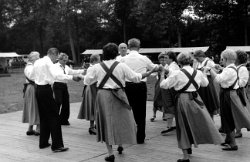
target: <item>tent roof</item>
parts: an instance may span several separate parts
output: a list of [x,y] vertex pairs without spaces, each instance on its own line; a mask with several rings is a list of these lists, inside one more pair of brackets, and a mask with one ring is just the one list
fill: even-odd
[[226,49],[231,49],[235,51],[240,50],[242,50],[246,52],[250,52],[250,46],[227,46]]
[[[139,53],[143,54],[156,53],[160,53],[165,51],[182,52],[194,52],[196,50],[201,50],[205,51],[210,47],[206,46],[208,47],[189,47],[173,48],[140,48],[140,49]],[[89,49],[85,50],[82,54],[86,55],[91,54],[102,54],[102,50],[100,49]]]
[[0,57],[5,57],[3,58],[8,57],[20,57],[20,55],[19,55],[15,52],[0,52]]

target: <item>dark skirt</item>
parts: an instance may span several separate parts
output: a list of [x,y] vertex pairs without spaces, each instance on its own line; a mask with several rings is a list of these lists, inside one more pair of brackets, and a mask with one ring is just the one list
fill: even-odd
[[177,138],[178,143],[178,147],[181,149],[186,149],[190,148],[193,143],[195,148],[196,146],[197,148],[198,144],[221,144],[223,140],[208,112],[199,95],[197,96],[195,100],[190,97],[191,93],[182,93],[178,96],[177,100],[176,115]]
[[207,87],[200,87],[198,91],[199,94],[204,103],[205,104],[208,111],[210,115],[214,115],[215,114],[218,109],[219,111],[219,98],[217,92],[216,92],[214,83],[211,77],[209,75],[208,78],[209,83]]
[[[110,145],[129,144],[136,144],[136,125],[131,108],[128,108],[128,105],[121,101],[117,96],[112,93],[112,91],[103,89],[99,89],[97,93],[96,100],[96,115],[97,137],[97,141],[100,142],[105,142]],[[124,101],[125,99],[128,104],[127,98],[125,93],[121,88],[118,93],[117,92]]]
[[245,128],[250,129],[250,114],[246,106],[243,106],[243,105],[236,91],[237,90],[229,90],[221,89],[220,98],[221,115],[221,119],[222,131],[226,133],[231,133],[235,128],[238,130],[242,128]]
[[85,86],[84,85],[83,94],[83,98],[79,112],[78,117],[78,119],[85,119],[89,121],[94,121],[95,119],[95,102],[97,91],[96,84],[91,85]]
[[162,98],[163,102],[163,112],[167,114],[173,114],[174,116],[175,112],[175,96],[176,94],[174,89],[172,88],[170,89],[161,89]]
[[158,111],[156,110],[162,111],[163,103],[163,101],[161,91],[160,85],[160,81],[159,78],[155,84],[154,99],[154,104],[153,102],[154,110],[154,111]]

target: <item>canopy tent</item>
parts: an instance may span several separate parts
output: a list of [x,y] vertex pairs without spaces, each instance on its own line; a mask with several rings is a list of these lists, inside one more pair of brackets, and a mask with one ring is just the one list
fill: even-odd
[[[205,52],[209,47],[207,46],[205,47],[182,47],[178,48],[180,47],[172,48],[140,48],[139,53],[144,54],[152,54],[156,53],[158,54],[165,51],[171,51],[179,53],[182,52],[194,52],[196,50],[201,50]],[[100,49],[89,49],[85,50],[82,54],[84,55],[97,54],[102,54],[102,50]]]
[[0,52],[0,58],[5,58],[18,57],[23,57],[19,55],[15,52]]
[[240,50],[242,50],[246,52],[250,52],[250,46],[227,46],[226,49],[231,49],[235,51]]

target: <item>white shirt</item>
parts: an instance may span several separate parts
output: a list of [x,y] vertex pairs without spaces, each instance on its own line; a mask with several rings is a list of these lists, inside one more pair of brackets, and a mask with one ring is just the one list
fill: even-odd
[[124,56],[119,55],[116,57],[116,61],[119,61],[119,63]]
[[[164,89],[169,89],[173,87],[174,87],[175,90],[180,90],[189,82],[189,78],[180,70],[174,70],[169,77],[165,79],[160,83],[160,87]],[[207,78],[201,71],[197,70],[197,73],[194,79],[196,83],[197,83],[199,87],[205,87],[207,86],[209,82],[208,82]],[[190,66],[184,66],[183,69],[185,69],[191,76],[193,73],[194,69]],[[186,91],[191,92],[196,91],[196,88],[191,84]]]
[[[127,65],[123,63],[119,63],[115,68],[112,74],[122,83],[123,87],[125,87],[125,79],[127,79],[132,82],[140,82],[142,77],[143,76],[139,73],[137,73],[130,69]],[[100,64],[96,64],[94,65],[88,69],[87,73],[84,78],[84,84],[86,85],[90,85],[96,82],[97,82],[97,87],[99,86],[102,80],[106,74],[105,70],[104,70]],[[103,88],[109,88],[113,89],[120,88],[111,78],[109,78]],[[109,60],[107,61],[103,61],[108,68],[116,61],[114,60]]]
[[73,78],[73,76],[65,74],[58,73],[57,69],[56,71],[54,65],[50,58],[48,56],[44,56],[44,57],[38,60],[34,63],[34,68],[32,72],[33,74],[34,72],[35,79],[35,83],[38,85],[42,85],[53,84],[55,79],[65,80],[63,79],[72,80]]
[[[136,51],[132,50],[129,54],[123,57],[121,57],[123,58],[119,61],[124,63],[126,64],[133,70],[137,73],[141,73],[142,74],[146,72],[148,71],[146,70],[151,70],[159,65],[155,64],[153,64],[151,60],[147,57],[140,54]],[[146,82],[146,78],[145,77],[142,81]]]
[[[215,81],[219,83],[222,88],[228,88],[233,85],[233,84],[237,78],[237,74],[236,70],[235,70],[229,67],[233,67],[236,68],[235,64],[231,64],[229,65],[223,69],[222,73],[216,75],[215,80]],[[237,82],[233,89],[238,89],[239,87],[239,86]]]
[[[206,57],[203,61],[202,63],[198,64],[198,67],[196,68],[200,69],[205,67],[209,68],[213,68],[215,65],[214,60],[213,62],[210,58]],[[204,73],[207,75],[210,75],[209,71],[208,73]]]
[[[24,70],[24,73],[26,77],[30,80],[34,81],[35,77],[33,72],[32,74],[33,68],[33,64],[30,62],[28,62]],[[29,82],[26,78],[26,83],[30,83]]]
[[245,87],[247,85],[249,77],[249,73],[246,67],[244,66],[239,65],[238,67],[237,65],[238,73],[238,78],[239,80],[238,81],[239,87]]
[[180,70],[179,66],[178,65],[174,60],[173,62],[171,62],[167,68],[169,71],[168,77],[170,75],[171,75],[172,72],[176,70]]
[[[81,70],[75,70],[71,69],[68,65],[65,65],[65,69],[59,62],[53,65],[54,66],[54,70],[58,72],[57,73],[61,75],[64,74],[64,70],[65,72],[65,74],[70,75],[76,75],[81,74],[85,71],[83,69]],[[70,79],[66,78],[57,77],[56,79],[55,77],[55,82],[57,82],[68,83],[66,82]]]

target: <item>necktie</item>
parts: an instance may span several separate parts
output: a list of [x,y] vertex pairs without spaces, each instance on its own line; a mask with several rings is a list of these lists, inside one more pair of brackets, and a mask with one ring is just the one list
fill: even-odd
[[60,65],[63,70],[64,74],[66,74],[65,69],[62,65]]

